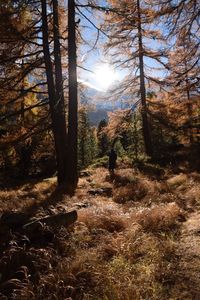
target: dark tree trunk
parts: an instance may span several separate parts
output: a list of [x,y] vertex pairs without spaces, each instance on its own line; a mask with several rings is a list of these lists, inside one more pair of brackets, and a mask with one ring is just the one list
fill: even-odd
[[[25,79],[24,77],[21,83],[21,94],[22,98],[21,103],[21,125],[24,126],[25,124],[25,110],[24,112],[25,106],[24,92],[25,84]],[[24,74],[24,61],[22,58],[22,63],[21,67],[22,71],[22,74]],[[22,51],[22,55],[24,54]]]
[[187,96],[188,103],[187,104],[187,109],[189,120],[189,129],[188,131],[190,143],[191,145],[194,141],[193,137],[192,124],[192,107],[190,93],[189,86],[189,82],[188,78],[186,78],[186,82]]
[[[192,123],[192,106],[190,94],[189,80],[188,75],[187,68],[188,70],[187,62],[185,58],[184,62],[186,75],[185,81],[186,85],[186,91],[188,103],[187,104],[187,109],[189,121],[188,123],[189,127],[188,132],[190,144],[191,144],[195,141],[193,140]],[[184,45],[184,49],[186,52],[186,49]]]
[[138,24],[138,32],[139,52],[139,59],[140,79],[140,90],[142,109],[142,113],[143,135],[146,153],[148,156],[152,157],[153,155],[152,143],[151,139],[151,135],[150,131],[148,118],[147,113],[146,96],[144,71],[143,52],[142,35],[141,20],[140,1],[141,0],[137,0]]
[[137,129],[137,121],[136,114],[134,114],[134,118],[133,120],[134,128],[133,126],[134,130],[134,143],[135,141],[134,145],[135,155],[135,160],[138,161],[138,151],[139,153],[138,149],[139,143]]
[[57,0],[53,0],[53,26],[54,46],[54,52],[55,72],[55,80],[56,96],[59,103],[58,109],[60,110],[60,114],[64,116],[63,117],[65,120],[65,116],[64,97],[63,85],[62,66],[61,58],[60,41],[59,23],[58,16],[58,2]]
[[[46,70],[48,90],[49,97],[50,111],[52,123],[52,128],[55,144],[55,148],[58,174],[57,175],[58,181],[58,185],[64,186],[67,182],[67,157],[66,148],[67,142],[66,123],[64,109],[64,104],[62,96],[60,81],[61,79],[59,78],[60,74],[59,63],[56,69],[57,74],[56,77],[56,84],[57,90],[56,90],[54,81],[53,70],[50,54],[49,43],[48,27],[47,14],[46,0],[42,0],[42,24],[43,42],[43,46],[44,58]],[[55,45],[56,51],[59,48],[57,44]],[[55,37],[56,43],[58,39]]]
[[76,34],[75,11],[75,4],[74,0],[68,0],[68,59],[69,81],[69,87],[68,120],[68,156],[69,160],[68,179],[69,184],[72,190],[76,188],[78,180],[77,165],[77,146],[78,124],[78,112],[77,89],[77,80],[76,57]]

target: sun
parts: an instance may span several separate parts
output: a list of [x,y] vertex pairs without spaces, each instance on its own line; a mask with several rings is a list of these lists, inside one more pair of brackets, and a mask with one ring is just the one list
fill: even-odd
[[100,90],[106,91],[118,78],[118,77],[117,73],[113,70],[111,66],[107,64],[102,64],[97,67],[96,68],[94,72],[94,77],[96,84]]

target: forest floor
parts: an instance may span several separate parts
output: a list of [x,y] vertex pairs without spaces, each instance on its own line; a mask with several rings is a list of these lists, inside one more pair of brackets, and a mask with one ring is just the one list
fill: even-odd
[[56,178],[50,178],[39,181],[33,181],[5,188],[0,193],[0,211],[5,214],[5,211],[14,211],[26,213],[33,219],[76,209],[78,213],[78,218],[76,222],[68,227],[51,227],[39,225],[31,235],[24,235],[21,231],[3,227],[0,218],[0,299],[37,299],[110,300],[169,299],[173,300],[200,299],[200,175],[195,172],[181,172],[174,174],[168,170],[161,172],[149,170],[142,171],[124,167],[116,171],[115,175],[111,176],[105,168],[89,169],[82,172],[77,191],[73,197],[65,196],[55,192]]

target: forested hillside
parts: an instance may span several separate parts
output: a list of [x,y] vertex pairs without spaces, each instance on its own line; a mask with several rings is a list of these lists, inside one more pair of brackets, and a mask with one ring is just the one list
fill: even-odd
[[99,1],[95,0],[0,0],[0,214],[0,299],[136,300],[143,299],[200,299],[200,251],[199,247],[200,185],[200,49],[200,2],[193,0],[146,0]]

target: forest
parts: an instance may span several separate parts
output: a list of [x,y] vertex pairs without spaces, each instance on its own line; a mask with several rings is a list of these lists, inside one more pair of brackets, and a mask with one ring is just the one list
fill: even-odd
[[36,0],[0,0],[0,211],[0,299],[83,300],[185,300],[200,299],[200,90],[200,2],[195,0]]

